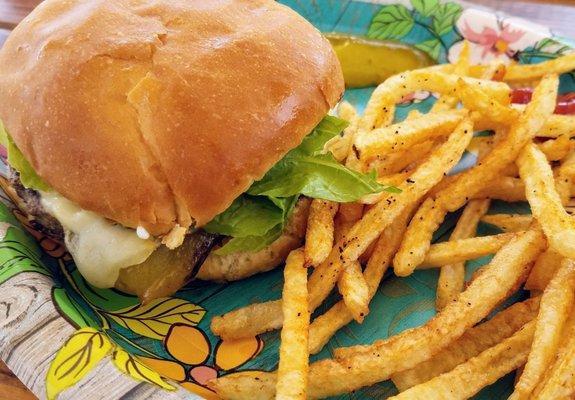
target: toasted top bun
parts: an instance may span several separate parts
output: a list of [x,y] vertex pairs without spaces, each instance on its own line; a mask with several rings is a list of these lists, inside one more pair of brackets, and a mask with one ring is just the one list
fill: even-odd
[[290,150],[297,146],[341,96],[344,86],[340,66],[329,44],[316,29],[293,11],[271,0],[46,0],[15,29],[0,52],[0,116],[15,142],[40,176],[62,195],[83,207],[129,227],[143,226],[153,234],[165,233],[175,226],[203,225],[225,209]]

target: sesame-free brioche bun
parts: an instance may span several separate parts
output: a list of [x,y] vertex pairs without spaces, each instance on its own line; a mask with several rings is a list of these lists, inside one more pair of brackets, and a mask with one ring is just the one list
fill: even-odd
[[314,27],[290,9],[270,0],[46,0],[13,31],[0,52],[0,117],[17,145],[39,175],[58,192],[82,207],[129,227],[142,226],[153,234],[165,234],[175,226],[201,226],[223,211],[256,180],[260,178],[291,149],[296,147],[339,99],[344,89],[340,66],[329,44]]

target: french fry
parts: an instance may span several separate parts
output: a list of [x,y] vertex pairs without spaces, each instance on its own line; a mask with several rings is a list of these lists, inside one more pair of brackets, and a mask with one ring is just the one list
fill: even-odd
[[521,178],[524,182],[526,187],[526,196],[534,216],[539,222],[549,241],[550,248],[565,257],[575,258],[575,221],[565,210],[562,205],[561,199],[555,188],[553,173],[551,168],[542,152],[535,145],[529,144],[520,155],[517,162]]
[[556,138],[562,136],[566,136],[573,137],[575,134],[575,115],[559,115],[555,114],[548,118],[548,119],[542,128],[537,134],[538,137],[545,137]]
[[538,384],[531,397],[533,400],[561,399],[565,400],[572,399],[575,393],[575,381],[573,373],[575,369],[575,312],[572,310],[566,323],[565,330],[559,351],[553,364],[546,373],[542,381]]
[[358,261],[354,261],[345,266],[338,282],[338,288],[343,298],[344,302],[354,317],[355,320],[361,323],[369,311],[369,289],[362,272],[361,266]]
[[387,154],[393,152],[409,150],[412,146],[425,141],[448,135],[465,117],[467,112],[464,110],[452,110],[439,113],[431,113],[423,115],[421,117],[408,120],[383,128],[376,129],[372,131],[361,131],[356,135],[354,144],[355,148],[359,153],[362,161],[367,162],[374,159],[380,154]]
[[563,160],[558,170],[556,178],[556,188],[561,198],[562,204],[567,205],[571,197],[571,193],[575,177],[575,153],[572,153]]
[[511,214],[493,214],[489,215],[484,215],[481,219],[481,221],[488,224],[493,225],[497,227],[505,232],[514,232],[521,231],[525,230],[529,228],[533,221],[533,217],[531,215]]
[[526,200],[525,191],[525,185],[521,179],[507,176],[500,176],[490,182],[480,191],[473,196],[473,198],[488,198],[506,201],[507,202],[517,202]]
[[364,205],[357,203],[343,203],[339,205],[338,216],[343,222],[351,222],[355,223],[362,217],[364,209]]
[[575,52],[567,55],[551,60],[537,64],[527,65],[512,64],[507,67],[507,71],[504,77],[504,81],[509,82],[528,82],[536,80],[550,74],[560,74],[570,72],[575,69]]
[[[458,263],[452,263],[441,267],[440,273],[437,285],[436,298],[436,308],[439,310],[443,309],[447,304],[455,299],[463,289],[465,281],[465,265],[463,261]],[[451,235],[450,240],[454,240],[463,239],[475,236],[477,226],[481,217],[488,211],[490,204],[490,200],[473,200],[467,204]]]
[[[459,77],[441,72],[436,68],[431,67],[407,72],[393,76],[377,87],[367,105],[364,114],[359,123],[359,130],[368,131],[380,127],[388,126],[393,120],[395,112],[395,105],[405,96],[418,90],[424,90],[452,96]],[[485,80],[481,80],[467,77],[463,79],[473,86],[479,86],[489,95],[505,105],[509,104],[510,89],[506,84]]]
[[374,160],[367,165],[367,170],[375,170],[378,176],[383,177],[399,173],[408,167],[426,158],[436,145],[436,142],[432,140],[428,140],[421,143],[416,144],[408,150],[404,151],[387,154],[381,154]]
[[[397,276],[407,276],[411,274],[415,268],[412,264],[412,259],[417,259],[424,258],[428,251],[432,241],[425,239],[431,236],[443,219],[445,213],[442,209],[437,207],[434,199],[428,198],[422,204],[413,218],[410,224],[399,249],[394,259],[394,271]],[[418,227],[416,229],[411,227]]]
[[464,106],[468,109],[478,111],[484,117],[489,119],[496,125],[508,125],[518,118],[520,114],[518,111],[508,106],[505,106],[496,100],[489,97],[481,88],[471,85],[463,79],[458,79],[456,87],[456,91],[457,95],[461,100]]
[[282,296],[283,327],[281,331],[281,342],[279,352],[279,363],[276,388],[276,399],[287,400],[303,400],[307,399],[308,361],[308,331],[310,316],[308,307],[307,274],[304,264],[304,256],[303,249],[293,250],[287,258],[284,273],[284,286]]
[[532,291],[543,291],[547,286],[559,268],[563,257],[554,251],[548,250],[538,257],[525,284],[525,289]]
[[278,329],[282,326],[283,321],[282,308],[282,300],[275,300],[261,303],[255,303],[232,311],[222,316],[217,316],[212,319],[211,324],[211,328],[212,332],[223,339],[233,340],[234,339],[257,336],[259,334]]
[[559,269],[543,292],[535,329],[532,346],[524,370],[509,400],[527,399],[533,391],[549,366],[550,366],[557,351],[567,318],[572,308],[575,292],[575,262],[564,258]]
[[305,248],[305,262],[306,266],[313,266],[318,265],[326,259],[333,245],[334,239],[334,218],[339,206],[337,203],[318,199],[314,199],[311,204],[306,235]]
[[558,77],[553,75],[544,78],[536,88],[531,102],[522,116],[513,123],[506,137],[502,139],[484,159],[474,167],[459,174],[445,187],[436,194],[433,212],[433,218],[413,218],[409,226],[403,243],[395,259],[394,269],[401,276],[406,276],[412,273],[418,265],[422,263],[425,257],[425,251],[429,246],[433,233],[438,227],[448,211],[455,211],[480,192],[485,183],[495,180],[506,165],[514,161],[523,147],[530,141],[543,124],[546,118],[553,113],[555,107],[558,87]]
[[[458,59],[454,65],[454,69],[453,74],[460,76],[466,76],[470,67],[470,63],[471,47],[468,41],[464,40]],[[442,95],[435,103],[432,107],[430,112],[433,113],[449,110],[455,107],[459,101],[457,97],[449,95]]]
[[570,140],[569,136],[565,135],[561,135],[555,139],[551,139],[537,144],[539,148],[545,155],[548,161],[559,161],[563,159],[569,155],[574,149],[575,141]]
[[404,391],[414,386],[428,381],[433,378],[449,371],[471,358],[492,347],[509,337],[524,325],[536,317],[539,304],[539,298],[532,298],[520,303],[516,303],[495,315],[492,319],[469,329],[458,339],[426,361],[421,363],[410,369],[392,375],[393,382],[400,391]]
[[343,119],[347,121],[351,122],[357,118],[358,118],[358,116],[356,108],[350,103],[346,101],[341,101],[337,108],[338,117]]
[[[424,163],[419,166],[411,176],[410,181],[400,186],[402,192],[398,194],[388,193],[387,197],[367,212],[361,220],[356,223],[349,233],[349,239],[344,238],[335,245],[327,259],[315,269],[308,281],[310,297],[310,310],[314,311],[329,294],[339,279],[345,261],[356,261],[372,242],[376,240],[385,228],[407,209],[420,200],[456,163],[471,140],[472,133],[471,124],[464,120],[443,145],[437,148]],[[248,337],[281,327],[281,299],[269,302],[253,304],[212,319],[211,329],[214,334],[227,339]]]
[[[389,266],[392,258],[400,244],[401,238],[406,227],[410,215],[410,211],[406,211],[389,226],[382,234],[378,240],[375,248],[368,262],[364,272],[364,276],[369,288],[369,298],[371,299],[375,294],[379,285]],[[353,320],[353,316],[343,301],[337,303],[325,313],[317,317],[310,326],[309,337],[309,350],[311,354],[315,354],[319,352],[336,332]]]
[[484,387],[493,383],[503,376],[521,366],[526,361],[532,339],[535,325],[533,321],[528,323],[510,337],[456,367],[451,371],[443,374],[409,389],[396,396],[389,398],[396,400],[418,400],[439,399],[462,400],[470,398],[477,393]]
[[456,240],[438,243],[432,245],[423,262],[418,268],[421,269],[436,268],[451,263],[463,262],[496,253],[512,239],[524,232],[514,232],[495,235]]

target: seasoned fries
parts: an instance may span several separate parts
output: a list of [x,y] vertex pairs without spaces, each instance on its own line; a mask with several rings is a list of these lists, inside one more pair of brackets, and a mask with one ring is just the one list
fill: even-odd
[[479,163],[474,167],[460,174],[448,185],[435,195],[435,203],[430,210],[431,214],[428,218],[418,212],[410,224],[400,250],[396,256],[394,270],[401,276],[406,276],[412,273],[418,265],[423,262],[433,233],[439,226],[448,211],[454,211],[461,207],[472,197],[479,193],[485,183],[496,179],[501,170],[507,165],[515,160],[524,146],[528,144],[542,126],[546,117],[552,114],[555,107],[558,87],[558,76],[546,76],[540,83],[534,93],[533,99],[526,109],[524,114],[513,123],[506,137],[497,143],[491,152]]
[[399,151],[404,151],[419,143],[447,135],[451,133],[454,129],[465,117],[467,112],[464,110],[454,110],[432,114],[428,114],[386,127],[373,130],[369,132],[359,132],[355,139],[355,149],[359,152],[361,161],[366,162],[375,158],[380,154],[387,154]]
[[506,374],[521,366],[527,357],[534,332],[534,323],[530,322],[524,326],[514,335],[455,368],[451,371],[436,377],[426,382],[413,387],[400,394],[390,398],[397,400],[408,400],[417,399],[426,400],[430,398],[445,399],[466,399],[474,395],[484,387],[493,383]]
[[338,281],[338,288],[343,297],[343,301],[354,317],[355,321],[362,322],[369,311],[368,307],[370,298],[369,295],[369,289],[362,272],[361,266],[358,261],[354,261],[346,265]]
[[[391,378],[401,393],[393,399],[467,399],[509,372],[518,371],[512,400],[570,398],[575,395],[575,223],[575,205],[575,115],[554,115],[560,74],[575,69],[575,53],[535,65],[504,65],[497,61],[488,66],[470,65],[470,48],[465,42],[456,65],[443,65],[406,72],[389,78],[375,90],[362,115],[344,101],[337,113],[351,122],[344,134],[331,140],[326,147],[339,160],[357,171],[375,173],[379,183],[398,187],[401,191],[370,194],[356,203],[338,204],[314,199],[308,218],[305,248],[292,252],[286,263],[283,299],[253,304],[212,320],[212,331],[225,339],[242,338],[281,328],[280,364],[277,372],[236,372],[208,383],[222,399],[285,399],[322,398],[347,393]],[[354,320],[361,324],[368,317],[370,304],[391,269],[398,279],[420,269],[440,268],[436,294],[436,315],[423,325],[375,342],[333,349],[333,358],[308,364],[308,355],[319,353],[338,331]],[[394,121],[397,103],[418,90],[441,94],[439,99],[427,114],[413,109],[403,121]],[[534,87],[532,99],[528,105],[510,104],[511,83]],[[490,255],[494,257],[465,283],[466,262]],[[498,307],[520,289],[531,290],[530,298],[498,312]],[[336,289],[342,298],[310,322],[309,317]],[[453,169],[466,151],[478,153],[475,164]],[[500,229],[504,233],[477,237],[480,221]],[[501,207],[494,200],[530,203],[532,216],[520,205]],[[446,218],[454,229],[441,225],[447,214],[457,212]],[[308,280],[304,266],[314,268]],[[494,130],[473,137],[475,131]],[[431,243],[435,233],[439,243]]]
[[525,289],[530,290],[543,291],[551,280],[560,266],[563,259],[563,257],[554,251],[548,250],[538,257],[525,284]]
[[533,298],[523,302],[514,304],[488,321],[469,329],[458,339],[428,360],[408,370],[397,373],[392,376],[393,382],[401,392],[451,370],[469,359],[494,346],[509,337],[524,325],[536,317],[539,304],[539,298]]
[[310,314],[308,309],[307,272],[304,266],[304,257],[302,249],[292,251],[286,261],[284,272],[284,282],[282,310],[284,323],[281,333],[281,344],[279,352],[279,360],[278,375],[276,387],[276,399],[287,400],[305,400],[307,396],[308,366],[308,330]]
[[532,224],[533,220],[532,215],[506,214],[493,214],[491,215],[486,215],[481,218],[481,221],[488,224],[496,226],[505,232],[515,232],[525,230]]
[[573,310],[567,322],[566,332],[562,341],[563,346],[558,353],[557,358],[554,363],[533,393],[532,398],[537,400],[556,399],[572,399],[575,392],[575,381],[573,373],[575,369],[575,318]]
[[563,333],[565,323],[572,308],[575,292],[575,261],[564,259],[559,269],[543,293],[535,328],[532,346],[528,359],[520,379],[516,384],[514,392],[510,398],[512,400],[527,399],[550,365],[558,349],[559,343]]
[[548,239],[551,248],[565,257],[575,259],[575,221],[564,209],[560,197],[555,188],[553,173],[544,155],[535,145],[529,144],[523,151],[518,160],[518,164],[520,175],[526,186],[525,192],[535,218],[539,221]]
[[[445,265],[441,269],[437,285],[436,302],[436,307],[439,311],[455,299],[463,289],[465,281],[465,266],[463,262],[458,262]],[[490,204],[490,200],[473,200],[467,205],[460,218],[450,238],[451,241],[471,237],[475,235],[477,226],[481,217],[488,211]]]
[[490,236],[479,237],[442,242],[432,245],[423,262],[418,268],[422,269],[439,267],[451,263],[463,262],[496,253],[499,250],[512,239],[522,232],[516,233],[508,233]]
[[308,220],[308,225],[306,234],[305,249],[305,262],[306,266],[313,266],[321,264],[327,257],[333,245],[334,237],[334,218],[339,206],[335,203],[328,201],[314,199],[311,204]]
[[[399,246],[402,237],[407,225],[407,221],[410,216],[410,210],[408,210],[383,232],[377,243],[364,272],[364,276],[369,288],[369,293],[370,299],[374,296],[385,273],[390,264],[393,255]],[[310,353],[315,354],[320,351],[330,338],[341,328],[353,320],[353,316],[343,301],[340,301],[324,314],[316,318],[311,325],[309,336]]]

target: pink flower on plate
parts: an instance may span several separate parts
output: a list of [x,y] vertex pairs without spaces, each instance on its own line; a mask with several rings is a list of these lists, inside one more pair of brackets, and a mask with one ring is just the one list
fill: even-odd
[[[521,19],[512,17],[502,17],[494,13],[475,9],[465,9],[456,24],[457,29],[465,39],[471,43],[471,49],[472,63],[487,63],[495,59],[510,63],[516,53],[534,45],[543,38],[550,37],[549,29]],[[455,43],[449,50],[448,57],[450,62],[456,61],[461,50],[463,41]]]
[[404,105],[414,103],[419,103],[426,99],[430,97],[431,93],[427,91],[418,91],[409,94],[403,97],[399,103],[399,104]]
[[466,20],[461,33],[468,41],[476,44],[482,48],[482,58],[487,58],[488,53],[491,53],[496,56],[504,54],[511,58],[515,53],[510,46],[514,44],[526,34],[525,31],[515,28],[508,23],[507,24],[503,21],[499,22],[499,29],[497,30],[490,27],[484,26],[480,32],[476,32],[469,24]]

